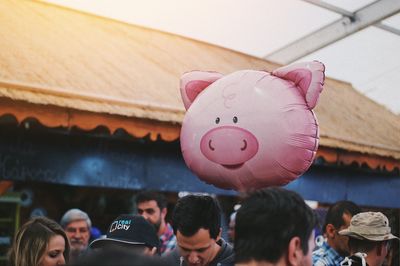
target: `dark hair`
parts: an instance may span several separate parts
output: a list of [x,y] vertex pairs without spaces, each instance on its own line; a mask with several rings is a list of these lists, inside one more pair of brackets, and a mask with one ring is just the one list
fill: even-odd
[[357,239],[353,237],[349,237],[348,244],[351,253],[355,253],[360,252],[366,253],[370,251],[385,241],[372,241],[365,239]]
[[360,207],[355,204],[354,202],[350,201],[338,201],[328,209],[328,211],[326,215],[325,222],[323,228],[323,232],[326,233],[326,225],[331,224],[337,229],[344,225],[343,215],[346,214],[353,216],[356,214],[361,212],[361,211]]
[[137,194],[135,200],[136,204],[149,201],[154,200],[156,201],[158,206],[160,209],[161,210],[167,207],[167,203],[166,199],[164,195],[156,192],[154,191],[142,191]]
[[218,201],[211,196],[201,195],[189,195],[179,199],[175,207],[172,217],[172,225],[176,235],[178,230],[182,235],[190,237],[196,233],[201,228],[209,230],[210,236],[213,239],[217,239],[220,232],[221,222],[221,210]]
[[308,241],[317,222],[316,216],[312,210],[297,193],[280,188],[267,188],[250,193],[244,200],[236,215],[235,236],[234,246],[236,262],[247,262],[252,260],[259,261],[265,261],[273,263],[277,262],[287,251],[288,246],[291,239],[296,236],[300,238],[303,253],[305,254],[309,251]]
[[45,217],[35,217],[24,224],[17,232],[13,240],[12,246],[8,253],[9,263],[10,266],[32,265],[39,265],[41,259],[46,250],[48,244],[51,238],[57,235],[63,236],[65,243],[65,248],[63,255],[66,262],[68,262],[70,248],[68,239],[65,232],[57,222]]

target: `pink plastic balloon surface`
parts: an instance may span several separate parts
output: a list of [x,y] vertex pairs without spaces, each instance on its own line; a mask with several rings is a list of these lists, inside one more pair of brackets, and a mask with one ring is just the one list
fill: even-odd
[[317,120],[312,110],[317,103],[324,81],[324,65],[317,61],[295,64],[280,68],[270,73],[264,71],[244,70],[235,72],[225,76],[215,72],[192,71],[184,74],[181,78],[181,95],[187,112],[183,121],[180,138],[183,157],[187,165],[201,180],[221,188],[243,191],[265,187],[285,185],[305,172],[311,165],[317,150],[319,137]]

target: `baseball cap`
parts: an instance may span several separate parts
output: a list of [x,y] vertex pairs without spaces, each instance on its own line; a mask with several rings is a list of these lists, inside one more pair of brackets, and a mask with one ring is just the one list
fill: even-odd
[[159,239],[155,230],[153,226],[140,215],[120,215],[112,222],[108,229],[105,237],[97,239],[91,242],[89,246],[92,248],[100,248],[111,241],[124,244],[133,245],[137,245],[146,246],[151,248],[155,247],[158,249],[160,244]]
[[385,215],[380,212],[363,212],[355,215],[351,218],[350,226],[346,229],[340,231],[339,234],[355,238],[362,240],[364,239],[372,241],[382,241],[394,239],[400,239],[392,234],[391,233],[391,227],[389,227],[389,223],[388,219]]

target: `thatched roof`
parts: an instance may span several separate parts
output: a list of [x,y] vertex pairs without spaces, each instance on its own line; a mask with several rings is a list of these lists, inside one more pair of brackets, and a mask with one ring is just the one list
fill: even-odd
[[[123,128],[134,136],[141,137],[150,133],[152,140],[159,135],[165,140],[173,140],[179,137],[180,124],[185,112],[179,94],[179,76],[188,70],[213,70],[223,73],[228,73],[241,69],[259,69],[272,70],[279,66],[270,62],[230,50],[186,38],[79,12],[49,4],[31,1],[6,1],[0,1],[0,115],[11,113],[20,121],[33,116],[46,126],[79,127],[85,129],[91,129],[101,125],[107,126],[112,132],[118,128]],[[348,163],[360,159],[374,167],[385,165],[389,170],[400,165],[400,118],[356,91],[350,84],[328,78],[319,103],[315,111],[320,124],[320,153],[328,162],[342,161]]]

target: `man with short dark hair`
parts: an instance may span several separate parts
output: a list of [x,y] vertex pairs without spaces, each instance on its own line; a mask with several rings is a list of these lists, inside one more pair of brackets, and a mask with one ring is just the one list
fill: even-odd
[[162,194],[152,191],[145,191],[137,194],[136,198],[136,202],[138,214],[142,216],[155,227],[156,232],[159,237],[161,242],[160,251],[161,254],[165,254],[169,252],[175,248],[176,244],[176,238],[173,232],[171,225],[164,220],[167,214],[167,202],[165,198]]
[[348,243],[348,237],[339,235],[338,231],[345,229],[350,225],[350,221],[353,216],[362,211],[354,202],[348,201],[338,201],[329,208],[324,222],[323,230],[326,240],[319,249],[313,252],[313,265],[318,266],[335,266],[340,265],[340,262],[349,254]]
[[109,226],[106,236],[95,240],[90,243],[90,248],[93,250],[99,250],[101,251],[120,248],[144,254],[153,255],[157,253],[159,246],[159,240],[153,226],[141,216],[137,215],[120,215]]
[[291,265],[308,266],[312,266],[311,255],[314,245],[314,230],[317,220],[315,214],[311,209],[297,193],[280,188],[268,188],[252,192],[243,202],[236,216],[234,249],[235,253],[235,266],[242,266]]
[[342,265],[358,265],[381,266],[390,250],[390,241],[394,239],[400,239],[392,234],[389,222],[386,216],[380,212],[364,212],[356,215],[351,219],[350,226],[346,229],[340,231],[338,234],[349,237],[349,248],[352,256],[346,258],[342,263]]
[[221,210],[217,200],[210,196],[206,195],[188,195],[178,200],[173,213],[172,221],[174,232],[177,238],[177,248],[172,252],[165,257],[165,262],[171,265],[206,266],[221,266],[233,264],[233,248],[221,238]]

